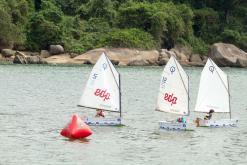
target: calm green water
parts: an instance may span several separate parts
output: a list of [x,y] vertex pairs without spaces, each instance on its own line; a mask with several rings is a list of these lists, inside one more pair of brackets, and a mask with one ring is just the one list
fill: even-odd
[[[203,165],[222,164],[226,165],[231,164],[247,164],[247,69],[242,69],[222,68],[230,77],[232,116],[241,120],[237,128],[220,128],[216,129],[198,128],[194,131],[180,132],[165,131],[159,132],[157,121],[167,118],[173,118],[168,114],[154,111],[159,83],[160,76],[163,69],[162,67],[149,67],[141,68],[137,67],[129,68],[117,68],[122,76],[122,93],[123,121],[126,126],[122,127],[92,127],[94,134],[84,141],[70,141],[59,135],[60,130],[64,127],[71,118],[72,114],[78,113],[82,116],[88,113],[85,110],[76,106],[80,98],[82,89],[91,70],[91,66],[64,67],[60,66],[16,65],[0,65],[0,165],[11,165],[22,164],[29,165],[40,164],[97,165],[101,164],[114,165],[135,165],[140,164],[144,165],[177,164],[189,165],[198,164]],[[203,68],[185,68],[190,78],[190,86],[191,110],[194,109],[198,86],[200,73]],[[190,122],[198,115],[191,111]]]

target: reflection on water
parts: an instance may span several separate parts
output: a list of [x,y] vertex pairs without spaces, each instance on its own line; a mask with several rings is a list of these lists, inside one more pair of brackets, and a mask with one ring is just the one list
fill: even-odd
[[156,164],[198,164],[202,165],[207,164],[247,164],[247,109],[246,96],[247,78],[246,76],[247,70],[241,69],[224,68],[230,78],[232,116],[240,120],[238,127],[234,128],[221,128],[217,129],[197,128],[193,127],[193,120],[198,114],[193,112],[198,88],[200,72],[203,68],[185,68],[190,78],[190,96],[191,100],[190,107],[192,111],[189,118],[190,126],[194,131],[179,132],[167,131],[159,131],[157,122],[165,118],[173,118],[174,116],[164,113],[154,111],[162,67],[128,68],[117,68],[122,75],[122,83],[123,123],[126,125],[122,127],[92,127],[94,134],[87,139],[79,140],[69,140],[59,135],[60,130],[68,123],[73,113],[78,113],[82,116],[92,112],[76,106],[79,100],[83,86],[91,70],[91,66],[81,67],[71,67],[19,65],[0,65],[0,156],[1,154],[0,164],[87,164],[93,165],[104,164],[116,165],[117,164],[141,164],[145,165]]

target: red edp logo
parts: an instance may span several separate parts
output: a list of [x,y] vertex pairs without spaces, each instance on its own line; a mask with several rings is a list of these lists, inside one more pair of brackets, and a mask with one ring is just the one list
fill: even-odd
[[178,97],[173,96],[173,92],[171,95],[167,93],[165,93],[164,100],[170,103],[171,103],[171,107],[173,104],[176,104],[177,98]]
[[106,89],[104,90],[100,89],[96,89],[96,92],[95,90],[94,95],[99,97],[103,98],[103,101],[110,99],[110,93],[108,93]]

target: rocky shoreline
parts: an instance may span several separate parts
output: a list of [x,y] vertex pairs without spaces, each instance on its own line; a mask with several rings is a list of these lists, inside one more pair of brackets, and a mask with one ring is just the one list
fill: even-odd
[[231,44],[219,43],[215,43],[210,48],[207,56],[203,56],[198,54],[193,54],[189,48],[176,46],[176,47],[170,50],[162,49],[160,51],[154,50],[147,50],[149,51],[142,50],[122,48],[102,48],[91,50],[81,55],[72,53],[64,53],[63,47],[59,45],[51,45],[49,50],[43,50],[40,52],[34,52],[16,51],[8,49],[2,49],[0,56],[0,63],[27,64],[69,64],[73,65],[80,64],[95,64],[102,52],[105,52],[113,63],[113,64],[121,66],[153,66],[157,65],[161,66],[166,64],[169,59],[171,55],[175,56],[180,63],[184,66],[204,66],[208,57],[211,57],[219,66],[228,67],[247,67],[247,53],[242,50]]

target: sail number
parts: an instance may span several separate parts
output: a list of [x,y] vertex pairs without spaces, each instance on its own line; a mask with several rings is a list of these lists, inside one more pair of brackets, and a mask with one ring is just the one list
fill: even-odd
[[108,93],[106,89],[104,90],[100,89],[96,89],[96,92],[95,90],[94,95],[99,97],[103,98],[103,101],[111,99],[110,98],[110,93]]
[[175,105],[177,101],[177,97],[173,96],[173,94],[169,95],[171,94],[165,93],[164,100],[170,103],[171,103],[171,107],[174,103]]
[[213,73],[215,69],[215,67],[214,66],[210,66],[209,69],[209,70],[213,75]]
[[161,88],[165,88],[165,85],[167,81],[167,78],[166,77],[162,77],[161,86]]

